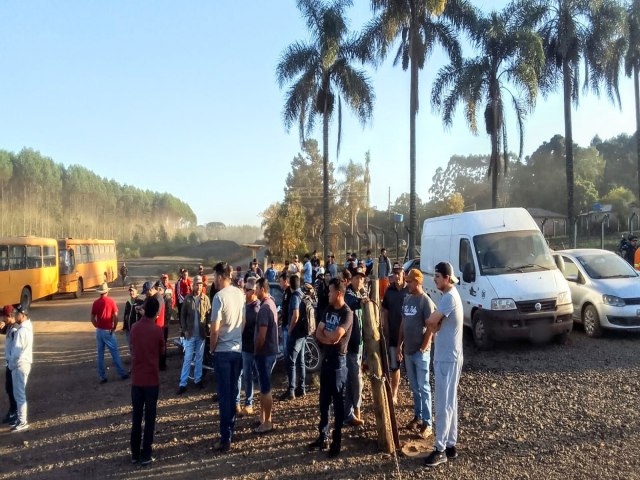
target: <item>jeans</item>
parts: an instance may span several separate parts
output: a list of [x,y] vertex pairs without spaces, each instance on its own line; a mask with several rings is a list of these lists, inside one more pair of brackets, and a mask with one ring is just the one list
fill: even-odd
[[238,392],[238,381],[242,368],[242,356],[240,352],[216,352],[214,355],[214,367],[216,375],[219,407],[220,413],[220,434],[222,443],[230,443],[234,432],[236,416],[235,409],[235,403]]
[[282,353],[285,358],[286,358],[286,363],[288,366],[288,339],[289,337],[288,330],[287,326],[283,326],[282,329]]
[[168,325],[167,323],[164,327],[160,327],[163,329],[164,339],[164,346],[162,351],[160,355],[159,364],[161,369],[166,369],[167,349],[168,329]]
[[[288,389],[290,394],[294,394],[297,387],[303,394],[305,391],[306,370],[304,360],[304,356],[306,344],[306,337],[297,338],[295,337],[289,337],[288,340],[287,350],[288,360],[287,365],[288,371],[287,371],[289,383]],[[299,379],[296,377],[299,372]]]
[[435,446],[437,450],[442,451],[447,447],[455,446],[457,442],[457,434],[458,406],[457,391],[462,365],[462,361],[456,362],[448,362],[434,361],[434,376],[436,393],[435,406],[436,423]]
[[205,343],[203,338],[193,336],[189,339],[185,339],[183,344],[184,350],[184,355],[179,386],[186,387],[188,381],[190,370],[191,362],[195,354],[194,367],[194,382],[200,382],[202,379],[202,369]]
[[[132,386],[131,390],[132,408],[133,406],[132,419],[132,425],[130,442],[132,458],[145,460],[151,458],[154,433],[155,427],[157,403],[159,392],[159,386],[150,387]],[[142,440],[142,426],[143,412],[144,414],[144,437]],[[142,442],[142,452],[141,449],[141,440]]]
[[361,400],[363,384],[361,371],[362,359],[362,346],[360,346],[358,353],[347,353],[346,357],[347,375],[347,379],[345,391],[345,409],[347,421],[350,421],[354,419],[354,409],[359,409],[361,406]]
[[24,364],[18,366],[12,370],[11,370],[13,386],[13,393],[16,401],[18,420],[22,423],[27,423],[27,410],[26,387],[27,381],[31,368],[31,364]]
[[17,413],[17,403],[13,392],[13,388],[12,373],[7,365],[5,375],[5,389],[9,399],[9,412]]
[[120,358],[115,334],[109,330],[101,329],[96,329],[97,355],[97,368],[100,379],[106,379],[106,376],[104,360],[104,353],[105,347],[109,350],[114,364],[120,377],[126,377],[127,373],[122,366]]
[[263,394],[267,394],[271,392],[271,375],[275,364],[276,358],[276,354],[264,356],[260,355],[255,355],[255,363],[258,374],[259,381],[260,387],[260,392]]
[[420,420],[428,426],[432,426],[431,399],[431,391],[429,379],[430,351],[426,351],[422,354],[419,350],[411,355],[405,354],[405,364],[411,390],[413,395],[414,409],[414,417]]
[[347,377],[346,358],[341,355],[338,359],[324,358],[321,368],[320,377],[319,407],[320,411],[320,418],[319,429],[320,435],[324,440],[328,439],[329,429],[329,407],[333,402],[334,422],[333,441],[339,445],[341,441],[341,431],[344,421],[344,394]]
[[[241,353],[242,357],[242,371],[241,380],[244,387],[245,397],[245,406],[252,406],[254,399],[253,367],[254,363],[254,354],[244,351]],[[240,390],[238,393],[237,404],[239,404]]]

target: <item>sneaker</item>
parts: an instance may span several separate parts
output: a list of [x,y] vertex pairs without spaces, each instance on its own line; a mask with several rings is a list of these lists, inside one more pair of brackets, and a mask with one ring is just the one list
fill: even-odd
[[278,400],[283,401],[287,401],[292,400],[296,398],[294,393],[289,391],[286,391],[278,397]]
[[265,434],[270,432],[274,430],[274,426],[273,426],[272,422],[264,422],[255,429],[254,428],[254,433],[259,434]]
[[456,446],[449,446],[451,447],[446,447],[445,452],[446,452],[446,456],[449,460],[453,460],[457,458],[458,456]]
[[184,394],[187,390],[186,386],[179,386],[179,387],[176,394],[179,395],[180,395]]
[[131,459],[131,464],[137,464],[139,462],[139,458],[134,456],[132,456]]
[[306,394],[305,390],[301,389],[302,388],[297,388],[295,391],[295,398],[301,398],[305,396]]
[[108,382],[108,379],[106,378],[101,378],[99,382],[100,384],[104,384]]
[[417,428],[421,423],[419,419],[416,417],[415,417],[404,427],[409,430],[413,430]]
[[419,435],[423,438],[428,438],[433,432],[432,427],[426,424],[427,423],[422,423],[419,428]]
[[432,468],[447,462],[447,457],[444,451],[439,451],[434,449],[432,453],[426,458],[424,463],[426,467]]
[[332,441],[327,454],[328,458],[334,458],[336,457],[340,454],[341,450],[341,444],[334,441],[333,443]]
[[250,405],[245,405],[241,410],[239,415],[242,416],[248,416],[253,415],[254,411],[253,407]]
[[25,422],[18,422],[20,423],[16,423],[10,430],[12,432],[19,432],[24,431],[29,429],[29,424]]
[[14,424],[17,419],[17,413],[15,412],[9,411],[4,418],[2,422],[4,424]]
[[229,452],[231,448],[231,444],[230,442],[226,442],[218,441],[214,446],[215,450],[221,453],[225,453]]
[[328,448],[329,446],[329,441],[321,436],[320,436],[313,442],[307,445],[308,450],[312,451],[315,450],[324,450]]
[[141,459],[140,464],[142,466],[147,466],[154,462],[155,460],[155,458],[154,457],[151,457],[147,458]]

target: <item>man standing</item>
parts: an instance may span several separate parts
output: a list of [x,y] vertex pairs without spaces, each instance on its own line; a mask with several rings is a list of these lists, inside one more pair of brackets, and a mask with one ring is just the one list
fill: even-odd
[[271,259],[270,266],[265,273],[265,277],[269,283],[272,283],[277,281],[278,276],[278,272],[275,268],[275,262]]
[[[139,463],[144,466],[153,462],[152,447],[155,427],[157,403],[160,383],[158,359],[164,349],[165,343],[163,333],[156,325],[156,318],[159,314],[160,305],[156,297],[150,297],[144,305],[144,316],[132,326],[130,335],[132,351],[132,361],[131,365],[132,383],[131,391],[132,407],[132,423],[130,443],[132,464]],[[145,423],[144,432],[144,439],[142,439],[142,424],[143,414]]]
[[[256,294],[256,285],[257,277],[250,277],[244,285],[245,299],[246,303],[245,308],[245,323],[242,334],[242,383],[244,388],[245,398],[245,403],[240,413],[241,416],[253,415],[254,388],[253,383],[253,370],[255,346],[255,334],[256,324],[260,303]],[[240,403],[240,388],[236,404]]]
[[374,260],[372,257],[372,253],[370,249],[369,248],[366,252],[366,258],[364,262],[365,264],[365,273],[366,277],[370,277],[371,274],[373,270],[374,264]]
[[238,382],[242,367],[242,357],[241,353],[242,339],[242,332],[244,325],[245,299],[241,291],[231,285],[231,268],[224,262],[220,262],[214,266],[214,281],[219,292],[214,297],[212,308],[211,319],[210,352],[214,357],[214,367],[216,375],[220,416],[220,441],[215,445],[215,449],[222,453],[228,452],[231,448],[231,443],[235,426],[236,414],[235,403],[238,392]]
[[11,353],[11,348],[17,328],[15,321],[15,313],[12,305],[8,305],[3,308],[3,312],[4,321],[0,321],[0,333],[5,334],[5,357],[6,361],[5,384],[5,388],[9,401],[9,409],[2,422],[5,424],[14,424],[17,419],[17,403],[13,391],[13,387],[12,374],[9,365],[9,360]]
[[187,295],[191,294],[193,286],[187,269],[183,269],[181,273],[181,277],[176,283],[175,291],[176,295],[176,303],[178,310],[178,315],[180,318],[183,303]]
[[443,293],[436,311],[432,313],[427,322],[427,328],[432,332],[436,332],[434,363],[434,371],[436,395],[435,402],[436,425],[435,446],[434,450],[425,461],[426,467],[434,467],[449,460],[455,459],[458,455],[456,447],[457,439],[458,402],[457,391],[463,360],[463,349],[462,345],[463,329],[463,309],[461,300],[455,285],[458,281],[450,263],[440,262],[435,267],[434,280],[437,288]]
[[168,337],[168,325],[165,326],[165,312],[164,289],[163,283],[159,280],[150,286],[147,295],[147,299],[154,298],[158,301],[159,307],[159,312],[155,320],[156,325],[163,333],[165,340],[165,346],[159,358],[159,366],[160,370],[166,370],[166,341]]
[[126,280],[128,273],[128,269],[125,262],[123,264],[120,269],[120,274],[122,283],[122,287],[124,288]]
[[271,391],[271,375],[278,352],[278,336],[277,313],[276,305],[269,293],[269,283],[264,279],[259,279],[256,283],[256,294],[260,304],[257,319],[254,338],[255,344],[255,360],[260,386],[260,425],[253,431],[260,434],[269,432],[273,430],[272,415],[272,409],[273,401]]
[[332,253],[329,257],[328,274],[329,272],[330,278],[330,279],[337,278],[338,276],[337,265],[335,261],[335,257]]
[[297,274],[290,277],[290,285],[292,292],[288,314],[289,318],[288,323],[288,341],[286,354],[288,357],[287,367],[288,381],[288,390],[278,398],[284,401],[304,396],[306,388],[306,370],[304,362],[304,351],[307,333],[301,317],[301,312],[305,308],[302,299],[303,294],[300,283],[300,278]]
[[423,276],[420,270],[412,268],[407,276],[408,294],[403,301],[401,328],[400,326],[397,356],[398,363],[402,360],[404,354],[406,370],[413,396],[414,408],[414,417],[406,427],[411,430],[418,427],[420,435],[424,438],[428,437],[432,432],[431,389],[429,379],[430,350],[432,337],[432,332],[426,328],[428,319],[435,309],[435,306],[422,288]]
[[397,359],[399,340],[399,334],[402,318],[402,308],[404,300],[409,291],[404,279],[404,272],[401,265],[396,262],[393,266],[393,272],[391,278],[391,284],[387,290],[382,301],[382,324],[388,353],[390,376],[390,381],[393,404],[397,403],[400,378],[400,365]]
[[27,410],[26,387],[28,377],[30,372],[33,359],[33,331],[31,322],[28,316],[28,312],[26,308],[20,305],[15,310],[15,320],[18,327],[13,339],[10,349],[9,366],[12,375],[13,391],[17,406],[17,418],[11,429],[11,432],[18,432],[27,430],[29,427],[27,420]]
[[178,395],[185,393],[192,359],[194,359],[194,381],[196,386],[203,389],[202,376],[202,368],[205,344],[204,340],[206,335],[205,324],[206,318],[211,310],[211,305],[208,296],[204,294],[202,277],[197,276],[194,278],[195,286],[192,294],[187,295],[184,301],[180,317],[181,332],[184,337],[184,355],[178,391]]
[[114,333],[118,323],[118,309],[114,300],[108,296],[109,288],[106,282],[95,290],[101,296],[93,302],[91,313],[91,323],[96,329],[97,357],[97,367],[100,380],[102,384],[107,382],[104,360],[104,354],[105,346],[109,351],[119,376],[123,380],[127,380],[129,376],[122,366],[118,350],[117,341]]
[[363,383],[361,370],[362,366],[363,345],[362,334],[362,306],[369,300],[363,288],[365,272],[364,269],[357,269],[351,279],[351,283],[347,286],[345,294],[345,302],[353,313],[353,324],[351,334],[348,343],[346,360],[347,364],[347,379],[345,395],[345,400],[346,422],[353,426],[362,426],[364,422],[361,417],[360,409]]
[[[161,279],[161,284],[164,290],[163,296],[164,300],[164,329],[165,345],[168,338],[169,331],[169,327],[176,301],[174,288],[168,280],[168,274],[162,274]],[[203,277],[203,286],[206,286],[206,282]],[[165,353],[166,351],[166,345],[165,347]]]
[[305,284],[313,284],[313,267],[310,260],[309,254],[304,254],[304,261],[302,269],[303,275],[303,280]]
[[379,281],[379,298],[384,298],[384,295],[389,285],[389,276],[391,272],[391,263],[387,255],[386,248],[382,248],[380,256],[378,260],[378,269],[377,274]]
[[329,450],[329,456],[334,457],[339,455],[341,447],[341,431],[344,419],[344,393],[347,376],[346,358],[348,341],[351,333],[353,320],[352,312],[344,301],[345,287],[338,278],[331,280],[329,284],[329,305],[321,319],[316,330],[316,338],[323,347],[324,353],[320,375],[319,411],[320,409],[319,435],[317,439],[308,445],[309,450],[326,449],[328,445],[329,423],[329,407],[333,402],[334,420],[334,427],[332,441]]
[[206,274],[204,272],[204,267],[203,265],[199,265],[198,270],[198,275],[202,277],[203,285],[203,292],[205,295],[207,294],[208,278]]
[[283,346],[283,350],[286,364],[288,361],[288,350],[287,352],[288,340],[289,308],[292,292],[289,282],[289,275],[287,271],[283,271],[280,275],[280,285],[283,293],[280,313],[280,322],[282,326]]
[[144,303],[142,299],[138,297],[138,292],[133,284],[128,288],[129,297],[125,304],[123,319],[123,329],[125,332],[130,355],[131,353],[130,332],[133,325],[139,320],[141,316],[138,310]]

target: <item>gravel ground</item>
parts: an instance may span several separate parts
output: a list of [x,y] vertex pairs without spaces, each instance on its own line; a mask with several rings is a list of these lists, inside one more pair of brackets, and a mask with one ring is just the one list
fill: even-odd
[[[423,440],[401,429],[404,455],[384,455],[377,452],[371,395],[367,384],[364,402],[365,428],[344,430],[343,453],[338,459],[328,460],[323,453],[308,453],[304,446],[316,436],[318,380],[311,377],[308,396],[286,403],[276,401],[273,409],[277,430],[261,437],[251,433],[256,417],[239,419],[233,450],[224,456],[212,451],[218,428],[217,404],[212,402],[213,382],[209,374],[205,391],[190,388],[185,396],[175,397],[181,359],[176,349],[172,351],[167,372],[163,372],[154,453],[157,460],[150,468],[131,466],[128,454],[128,438],[130,426],[129,383],[117,380],[113,371],[109,383],[98,386],[95,368],[95,346],[91,327],[83,318],[64,327],[36,321],[36,359],[29,385],[31,431],[14,435],[0,429],[0,478],[133,478],[190,478],[285,479],[308,478],[337,479],[357,478],[528,479],[640,478],[640,429],[637,411],[640,372],[638,350],[640,335],[610,334],[599,340],[588,339],[580,329],[573,332],[568,345],[505,344],[490,352],[477,352],[465,338],[465,362],[459,390],[459,458],[432,471],[422,467],[422,459],[432,448],[433,438]],[[409,386],[403,381],[400,404],[397,410],[399,426],[405,425],[412,416]],[[285,378],[280,365],[275,372],[278,394]],[[0,405],[3,414],[7,403],[4,393]],[[36,313],[43,314],[48,307],[45,303]]]

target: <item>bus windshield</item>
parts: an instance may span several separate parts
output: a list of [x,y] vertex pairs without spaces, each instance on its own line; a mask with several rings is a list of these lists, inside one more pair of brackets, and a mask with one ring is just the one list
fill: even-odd
[[530,231],[513,231],[485,234],[474,237],[475,250],[482,275],[496,275],[508,273],[522,273],[530,271],[551,270],[557,268],[550,253],[545,240],[540,231],[532,230]]
[[68,249],[59,249],[59,270],[61,275],[66,275],[72,273],[74,269],[74,260],[73,251]]

